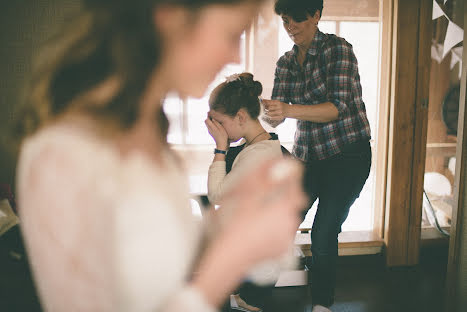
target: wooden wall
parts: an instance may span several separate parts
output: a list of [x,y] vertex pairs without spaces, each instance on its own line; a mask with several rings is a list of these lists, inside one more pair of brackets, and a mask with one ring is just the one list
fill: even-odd
[[2,2],[0,13],[0,183],[7,183],[14,186],[15,164],[15,158],[11,150],[9,128],[19,105],[22,100],[24,86],[30,76],[31,71],[32,59],[36,54],[43,42],[71,17],[73,13],[77,11],[80,6],[80,1],[76,0],[16,0]]

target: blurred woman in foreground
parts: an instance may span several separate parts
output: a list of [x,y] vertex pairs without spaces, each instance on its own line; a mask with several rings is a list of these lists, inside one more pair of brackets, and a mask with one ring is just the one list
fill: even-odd
[[[26,138],[22,145],[18,168],[18,195],[22,228],[35,281],[45,311],[215,311],[241,280],[250,267],[263,260],[283,253],[292,241],[299,222],[299,211],[303,204],[303,195],[300,188],[300,168],[293,162],[271,161],[256,169],[226,196],[223,205],[240,207],[207,246],[201,250],[203,227],[194,221],[189,207],[187,181],[166,140],[168,123],[161,104],[167,92],[175,91],[182,97],[203,95],[208,85],[225,64],[239,61],[239,38],[257,12],[262,1],[208,1],[182,0],[162,1],[88,0],[82,15],[65,29],[62,37],[49,46],[32,84],[29,102],[31,106],[23,119]],[[256,189],[253,195],[247,191],[253,184]]]

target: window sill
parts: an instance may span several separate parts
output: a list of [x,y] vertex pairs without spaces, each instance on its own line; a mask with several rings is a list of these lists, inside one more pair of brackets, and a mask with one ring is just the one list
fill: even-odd
[[[439,232],[436,228],[432,227],[422,227],[421,232],[421,247],[431,246],[444,245],[448,245],[449,243],[450,237],[446,236]],[[442,227],[445,231],[449,232],[450,231],[450,227]]]
[[[338,253],[340,256],[355,255],[364,255],[377,254],[382,252],[384,244],[383,240],[371,231],[347,231],[339,234],[338,241]],[[306,231],[310,229],[300,229],[300,232],[297,232],[294,244],[300,247],[305,256],[311,256],[310,248],[311,246],[311,241],[310,234]]]

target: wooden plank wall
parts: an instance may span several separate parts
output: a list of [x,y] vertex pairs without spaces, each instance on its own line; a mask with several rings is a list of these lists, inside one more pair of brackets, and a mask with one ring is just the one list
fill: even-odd
[[0,140],[0,183],[8,183],[13,189],[15,185],[15,176],[16,156],[14,152],[13,143],[10,134],[12,123],[16,117],[19,105],[23,102],[24,90],[31,76],[33,58],[37,57],[37,53],[41,50],[42,45],[64,25],[69,22],[71,17],[78,11],[81,5],[80,1],[72,0],[25,0],[21,1],[9,1],[3,2],[0,11]]
[[432,15],[432,2],[425,0],[420,1],[418,36],[418,56],[416,72],[417,76],[415,106],[414,139],[412,169],[411,204],[410,209],[408,235],[408,247],[407,262],[409,265],[418,263],[419,259],[423,197],[425,165],[427,135],[428,115],[428,105],[431,63]]

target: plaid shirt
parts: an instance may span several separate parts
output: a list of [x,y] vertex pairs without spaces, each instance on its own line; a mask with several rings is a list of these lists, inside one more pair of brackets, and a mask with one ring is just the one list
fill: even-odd
[[351,45],[342,38],[329,34],[324,34],[318,30],[312,42],[302,67],[297,62],[298,47],[294,46],[292,50],[285,54],[277,61],[272,99],[279,100],[286,103],[293,103],[305,105],[314,105],[326,102],[334,103],[338,111],[338,119],[327,123],[318,123],[309,121],[297,120],[297,127],[293,152],[296,157],[304,161],[325,159],[340,153],[345,145],[358,141],[371,139],[370,128],[363,100],[357,61]]

